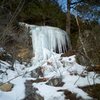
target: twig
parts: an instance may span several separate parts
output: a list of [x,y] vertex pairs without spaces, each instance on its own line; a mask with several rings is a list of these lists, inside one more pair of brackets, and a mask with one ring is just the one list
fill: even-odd
[[[80,26],[77,16],[77,15],[76,13],[75,17],[78,28],[79,34],[79,39],[81,43],[83,50],[85,54],[85,55],[80,52],[79,53],[85,57],[85,58],[89,60],[90,64],[90,65],[94,65],[93,64],[91,60],[88,56],[88,55],[84,46],[84,41],[83,43],[82,38]],[[88,77],[88,76],[87,74],[87,79],[90,85],[90,83]],[[74,84],[77,84],[75,83],[79,80],[80,76],[79,77]],[[94,84],[95,82],[93,78]],[[95,78],[95,75],[94,76]]]
[[25,2],[25,0],[21,0],[18,5],[14,13],[6,27],[4,31],[4,32],[0,38],[0,41],[6,42],[5,41],[8,39],[4,37],[8,34],[8,32],[10,27],[13,22],[21,10]]
[[24,75],[25,74],[20,74],[22,75],[19,75],[7,81],[0,85],[1,86],[4,84],[8,83],[13,80],[19,77]]
[[86,70],[84,69],[81,73],[77,80],[75,81],[74,85],[77,83],[81,76],[81,74]]
[[92,84],[90,83],[88,75],[87,76],[87,80],[89,84],[90,85]]

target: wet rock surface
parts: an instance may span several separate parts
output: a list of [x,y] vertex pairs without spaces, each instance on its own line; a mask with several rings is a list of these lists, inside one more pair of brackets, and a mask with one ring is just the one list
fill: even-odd
[[51,79],[45,84],[49,85],[59,87],[64,85],[64,81],[63,83],[61,78],[54,78],[52,79]]
[[25,83],[25,87],[26,87],[25,91],[25,95],[26,95],[24,99],[22,100],[44,100],[44,98],[39,94],[35,92],[39,89],[33,87],[32,84],[33,82],[29,80],[28,79]]
[[80,87],[83,91],[87,92],[89,95],[93,97],[93,100],[100,100],[100,84],[94,84],[96,85],[92,85],[81,87]]
[[74,50],[70,50],[66,52],[61,55],[61,57],[68,57],[76,54],[78,52]]
[[62,92],[63,91],[65,96],[65,100],[84,100],[80,97],[77,97],[77,94],[73,93],[68,90],[58,90],[58,92]]
[[13,59],[12,55],[11,55],[5,51],[1,51],[3,52],[0,52],[0,60],[6,61],[7,62],[12,65],[14,63],[14,59]]
[[38,68],[37,68],[33,71],[31,73],[31,77],[36,78],[43,77],[44,76],[42,72],[42,68],[40,67]]

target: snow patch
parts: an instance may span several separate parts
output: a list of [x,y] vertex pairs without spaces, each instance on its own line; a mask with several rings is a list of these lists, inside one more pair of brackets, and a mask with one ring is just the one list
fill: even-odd
[[50,86],[47,85],[43,83],[39,83],[37,84],[33,84],[33,86],[39,89],[37,92],[38,93],[44,97],[44,100],[65,100],[64,97],[64,93],[62,92],[57,92],[57,88]]

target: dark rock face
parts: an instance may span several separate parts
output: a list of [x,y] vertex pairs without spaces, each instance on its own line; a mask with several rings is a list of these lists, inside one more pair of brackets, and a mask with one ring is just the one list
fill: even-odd
[[40,67],[38,68],[37,68],[33,71],[31,73],[31,77],[38,78],[40,77],[38,76],[43,77],[44,76],[42,70],[42,68]]
[[68,90],[58,90],[58,92],[62,92],[63,91],[65,96],[65,100],[84,100],[80,97],[77,97],[77,94],[73,93]]
[[80,88],[84,91],[88,93],[89,95],[89,96],[93,97],[93,100],[100,100],[100,84],[94,84],[96,85],[91,85],[79,87]]
[[11,62],[13,62],[13,57],[5,51],[4,52],[0,52],[0,59],[4,61]]
[[63,86],[64,85],[64,81],[63,83],[61,78],[54,78],[50,80],[45,84],[49,85],[58,87],[56,86],[60,87],[58,86]]
[[68,57],[74,55],[76,55],[76,51],[74,50],[70,50],[66,52],[61,55],[61,57]]
[[38,94],[31,94],[24,99],[22,100],[44,100],[43,97]]
[[25,94],[26,95],[24,99],[22,100],[44,100],[44,98],[39,94],[35,92],[39,89],[33,87],[32,85],[32,81],[26,81],[25,86],[26,87]]
[[[10,66],[8,68],[12,70],[14,70],[13,65],[15,60],[13,59],[12,55],[11,55],[4,50],[5,51],[1,51],[0,54],[0,60],[3,60],[0,62],[2,63],[2,61],[6,61],[6,62],[10,64]],[[1,68],[1,63],[0,65]]]

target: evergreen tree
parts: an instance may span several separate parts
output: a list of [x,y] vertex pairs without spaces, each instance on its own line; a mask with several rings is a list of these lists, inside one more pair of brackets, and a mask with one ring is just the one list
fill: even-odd
[[[1,1],[0,5],[2,5],[2,7],[8,9],[11,15],[13,16],[19,4],[21,3],[20,7],[19,5],[19,10],[21,6],[22,6],[21,10],[17,11],[17,14],[15,20],[14,18],[14,22],[17,18],[18,23],[19,21],[23,21],[31,24],[46,25],[56,26],[61,28],[65,29],[65,22],[64,24],[65,20],[64,22],[65,18],[65,14],[62,10],[57,1],[58,0],[4,0],[3,4]],[[24,4],[22,7],[23,2]]]

